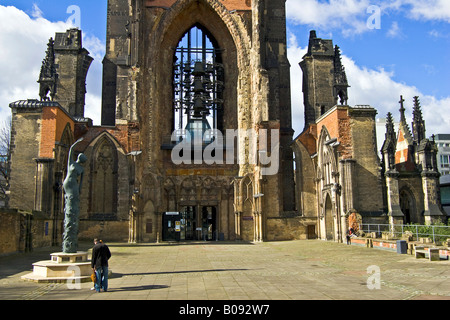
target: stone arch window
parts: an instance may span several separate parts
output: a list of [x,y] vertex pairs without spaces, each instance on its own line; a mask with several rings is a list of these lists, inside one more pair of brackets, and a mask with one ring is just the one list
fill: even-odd
[[333,145],[337,140],[335,139],[331,139],[327,130],[323,128],[320,138],[319,145],[319,153],[318,151],[319,161],[318,165],[319,169],[318,171],[322,175],[317,178],[322,178],[323,182],[323,186],[330,185],[334,183],[333,178],[333,173],[336,171],[335,160]]
[[330,195],[327,193],[325,196],[324,204],[324,208],[325,224],[326,229],[325,231],[327,240],[333,240],[334,238],[334,221],[332,205],[332,201]]
[[324,185],[328,185],[332,183],[332,168],[331,157],[329,152],[330,151],[326,149],[324,150],[323,161],[323,171]]
[[418,219],[417,218],[415,214],[415,202],[413,194],[409,188],[405,187],[400,190],[399,194],[399,198],[400,208],[402,212],[404,215],[404,223],[406,224],[413,223],[417,223],[420,221],[414,221]]
[[93,155],[91,162],[91,181],[90,185],[91,197],[90,211],[92,214],[102,216],[104,219],[108,217],[113,218],[117,211],[118,158],[117,150],[113,142],[107,136],[103,136],[95,145]]
[[224,68],[222,62],[222,52],[217,42],[208,30],[203,26],[199,24],[194,24],[182,37],[179,42],[174,55],[173,76],[173,92],[174,100],[173,110],[174,114],[173,129],[179,131],[179,137],[183,137],[186,129],[191,132],[200,130],[204,132],[209,129],[214,129],[223,130],[223,100],[224,78]]

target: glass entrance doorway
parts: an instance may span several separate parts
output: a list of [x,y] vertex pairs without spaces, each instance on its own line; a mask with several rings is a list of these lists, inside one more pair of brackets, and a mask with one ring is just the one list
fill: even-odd
[[185,207],[185,211],[181,213],[181,230],[180,239],[185,240],[196,240],[196,230],[197,226],[196,217],[197,215],[196,210],[197,212],[196,207]]
[[201,224],[202,230],[202,240],[212,241],[217,239],[216,217],[216,208],[214,207],[202,207],[201,217],[202,225]]
[[216,207],[210,206],[187,206],[182,208],[182,212],[176,213],[165,213],[163,221],[163,241],[187,241],[198,240],[209,241],[218,240],[217,223],[217,211]]

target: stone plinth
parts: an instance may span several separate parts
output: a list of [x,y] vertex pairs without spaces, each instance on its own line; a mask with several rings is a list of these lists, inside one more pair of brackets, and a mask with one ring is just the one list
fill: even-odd
[[88,260],[88,253],[86,252],[79,252],[74,254],[68,253],[55,253],[51,254],[51,261],[57,263],[76,263],[87,262]]
[[87,282],[91,281],[90,277],[92,273],[91,263],[88,259],[88,252],[79,252],[74,254],[58,253],[51,254],[51,261],[41,261],[33,264],[33,273],[31,273],[22,277],[23,280],[48,283],[58,283],[71,281],[80,282]]

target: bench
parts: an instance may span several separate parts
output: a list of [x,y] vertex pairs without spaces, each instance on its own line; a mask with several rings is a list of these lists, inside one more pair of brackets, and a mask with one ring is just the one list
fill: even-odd
[[416,246],[415,249],[415,257],[418,258],[426,258],[426,255],[428,255],[429,262],[430,261],[440,261],[439,249],[437,248],[428,248],[428,250],[425,250],[425,247],[421,246]]

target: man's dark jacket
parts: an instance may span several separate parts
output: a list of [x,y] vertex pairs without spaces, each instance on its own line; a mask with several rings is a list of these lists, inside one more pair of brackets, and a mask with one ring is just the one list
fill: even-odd
[[107,245],[106,245],[102,243],[98,243],[93,247],[91,263],[92,268],[108,267],[108,261],[111,257],[111,253]]

